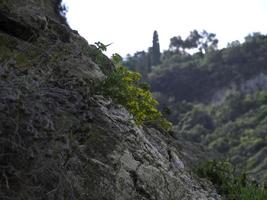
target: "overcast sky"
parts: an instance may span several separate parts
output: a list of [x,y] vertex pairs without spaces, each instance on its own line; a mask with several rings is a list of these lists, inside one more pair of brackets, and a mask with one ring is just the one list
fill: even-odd
[[267,0],[64,0],[68,8],[67,18],[71,27],[79,32],[91,44],[95,42],[100,41],[105,44],[114,43],[108,49],[107,54],[118,53],[124,56],[128,53],[132,54],[137,51],[145,50],[152,45],[152,38],[154,29],[158,31],[161,50],[167,49],[171,37],[179,35],[186,37],[192,29],[196,29],[200,31],[204,29],[210,32],[216,33],[220,46],[223,47],[229,42],[236,40],[242,41],[244,37],[250,33],[255,32],[267,33]]

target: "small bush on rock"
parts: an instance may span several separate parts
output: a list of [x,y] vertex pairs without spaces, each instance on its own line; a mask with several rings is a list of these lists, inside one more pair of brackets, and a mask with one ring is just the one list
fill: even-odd
[[148,88],[145,84],[139,82],[142,76],[138,73],[130,71],[126,68],[121,65],[121,57],[117,54],[113,56],[113,61],[116,65],[115,69],[103,82],[102,81],[98,87],[99,93],[105,96],[111,97],[115,102],[122,105],[133,115],[135,122],[139,125],[146,123],[147,124],[155,124],[160,125],[163,129],[167,131],[171,129],[171,123],[164,118],[161,112],[156,109],[158,102],[153,98],[151,93]]

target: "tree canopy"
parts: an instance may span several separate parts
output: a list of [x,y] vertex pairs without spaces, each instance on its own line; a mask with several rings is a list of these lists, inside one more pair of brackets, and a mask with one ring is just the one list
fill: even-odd
[[158,34],[156,30],[155,30],[153,34],[153,42],[151,58],[152,62],[151,63],[153,66],[156,65],[160,64],[160,55],[161,57],[160,48]]

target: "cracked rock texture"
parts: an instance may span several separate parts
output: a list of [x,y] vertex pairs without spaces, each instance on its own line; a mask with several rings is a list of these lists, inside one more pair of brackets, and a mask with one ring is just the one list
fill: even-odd
[[59,1],[53,0],[0,0],[0,200],[8,200],[107,200],[213,200],[221,199],[211,184],[205,180],[198,179],[191,171],[190,166],[199,159],[199,148],[175,139],[169,135],[150,127],[137,127],[128,113],[124,108],[101,96],[94,95],[94,84],[102,80],[114,67],[111,61],[93,46],[88,44],[77,32],[70,29],[58,12]]

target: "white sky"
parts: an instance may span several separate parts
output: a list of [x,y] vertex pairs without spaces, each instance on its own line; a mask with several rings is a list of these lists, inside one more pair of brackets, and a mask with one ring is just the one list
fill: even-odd
[[67,18],[71,27],[76,30],[92,44],[95,42],[100,41],[105,44],[114,43],[108,49],[107,55],[111,55],[114,53],[118,53],[124,56],[128,53],[132,54],[137,51],[145,50],[152,45],[152,38],[154,29],[158,31],[161,50],[168,49],[169,42],[171,37],[179,35],[186,37],[192,29],[205,30],[216,34],[219,40],[219,44],[222,48],[229,42],[236,40],[243,41],[243,38],[250,33],[255,32],[267,33],[267,0],[63,0],[66,4],[68,8]]

